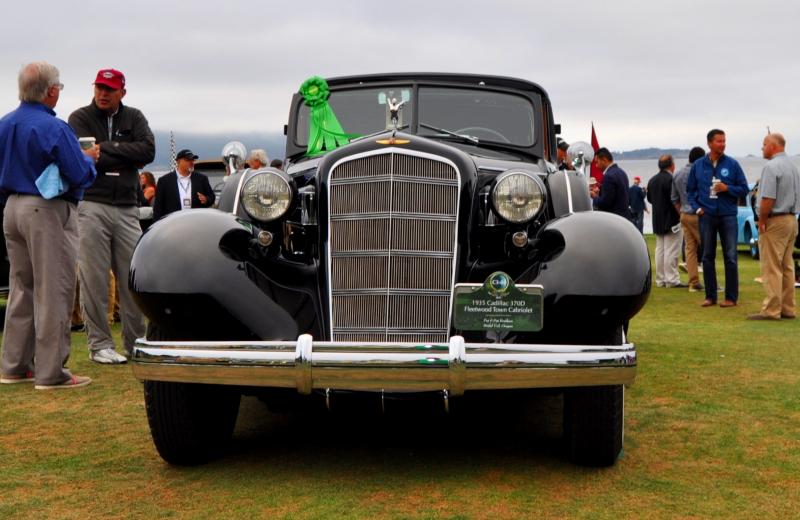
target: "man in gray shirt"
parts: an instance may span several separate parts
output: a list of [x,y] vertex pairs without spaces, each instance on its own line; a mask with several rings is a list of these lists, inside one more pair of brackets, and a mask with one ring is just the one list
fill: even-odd
[[699,280],[698,258],[701,251],[701,238],[699,224],[699,217],[692,209],[691,205],[688,201],[686,188],[689,173],[694,162],[698,159],[703,157],[705,153],[704,149],[700,147],[694,147],[689,153],[689,163],[674,175],[672,187],[671,200],[680,214],[680,221],[683,231],[685,246],[686,265],[689,278],[689,292],[696,292],[704,289]]
[[766,320],[795,319],[795,278],[794,265],[792,257],[794,242],[798,232],[798,222],[795,214],[800,211],[800,172],[785,153],[785,139],[781,134],[771,133],[764,138],[762,150],[764,158],[769,159],[763,170],[759,185],[758,201],[756,209],[759,217],[759,245],[761,270],[763,285],[766,295],[759,313],[748,315],[747,319]]

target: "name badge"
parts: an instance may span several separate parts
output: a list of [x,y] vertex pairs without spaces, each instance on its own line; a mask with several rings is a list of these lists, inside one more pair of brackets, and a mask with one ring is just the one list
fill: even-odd
[[191,208],[191,199],[189,198],[184,198],[183,201],[183,207],[186,208]]
[[120,173],[118,172],[105,172],[105,175],[108,176],[120,176]]

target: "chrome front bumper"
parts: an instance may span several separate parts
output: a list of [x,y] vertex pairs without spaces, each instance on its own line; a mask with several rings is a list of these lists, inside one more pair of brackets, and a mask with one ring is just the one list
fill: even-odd
[[626,343],[616,346],[465,343],[462,336],[452,336],[448,344],[314,342],[310,335],[304,334],[295,342],[273,341],[247,342],[182,342],[137,340],[131,359],[134,375],[141,380],[270,387],[296,388],[300,394],[309,394],[314,389],[402,392],[447,391],[454,397],[468,390],[513,389],[631,384],[636,376],[636,353],[634,344]]

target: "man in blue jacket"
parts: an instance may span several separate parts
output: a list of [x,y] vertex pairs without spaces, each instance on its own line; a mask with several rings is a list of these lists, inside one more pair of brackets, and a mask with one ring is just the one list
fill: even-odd
[[726,137],[723,130],[713,129],[707,133],[709,152],[705,157],[694,162],[689,173],[687,184],[687,197],[692,209],[700,218],[700,226],[703,245],[702,263],[706,297],[701,306],[708,307],[717,303],[717,280],[715,268],[715,259],[718,233],[722,244],[725,274],[725,301],[719,307],[734,307],[738,300],[738,267],[736,250],[738,199],[748,194],[748,184],[742,168],[736,160],[724,154],[726,146]]
[[[3,229],[10,263],[9,291],[3,340],[0,384],[34,383],[37,390],[80,388],[92,382],[89,377],[72,375],[64,366],[70,354],[70,317],[75,292],[78,243],[77,203],[83,198],[84,191],[96,178],[95,162],[99,155],[99,146],[93,145],[82,151],[72,130],[64,121],[56,118],[54,110],[62,88],[57,67],[45,62],[35,62],[24,67],[19,74],[19,107],[0,119],[0,193],[7,201],[4,213]],[[64,192],[59,195],[43,190],[48,198],[43,197],[36,182],[44,170],[51,168],[57,166]]]
[[644,213],[648,211],[645,201],[647,198],[645,191],[641,185],[641,177],[637,176],[634,179],[634,184],[629,187],[629,201],[632,221],[639,231],[641,233],[643,233],[643,223]]
[[595,161],[597,165],[603,172],[602,189],[595,188],[590,192],[593,200],[593,206],[597,209],[617,214],[628,220],[631,219],[629,203],[629,184],[627,175],[613,160],[613,156],[607,148],[603,147],[595,151]]

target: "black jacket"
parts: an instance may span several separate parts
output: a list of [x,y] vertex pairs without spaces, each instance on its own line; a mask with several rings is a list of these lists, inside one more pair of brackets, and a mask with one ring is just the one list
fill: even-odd
[[[153,215],[154,221],[162,218],[170,213],[181,210],[182,206],[177,184],[177,172],[174,170],[158,179],[156,190],[156,194],[153,203]],[[207,177],[203,174],[198,172],[193,172],[191,176],[191,207],[196,208],[211,207],[215,200],[215,195]],[[207,200],[205,204],[201,203],[198,196],[198,191],[206,196]]]
[[671,199],[673,178],[669,171],[662,170],[649,180],[647,188],[647,200],[652,204],[652,214],[653,232],[657,235],[665,235],[673,232],[671,228],[680,222],[680,216],[675,207]]
[[646,197],[644,189],[639,185],[633,184],[629,189],[629,202],[631,211],[635,213],[642,213],[646,209],[645,202]]
[[599,197],[594,200],[594,205],[597,209],[617,214],[627,219],[631,218],[629,207],[629,187],[627,174],[618,166],[615,163],[608,167],[604,174]]
[[85,191],[84,200],[123,206],[137,205],[137,191],[139,187],[138,169],[153,161],[155,156],[154,136],[144,115],[137,109],[120,104],[118,112],[113,116],[111,129],[108,128],[108,117],[92,101],[89,105],[75,110],[69,117],[68,122],[78,137],[94,137],[100,146],[100,158],[96,164],[97,178],[92,186]]

